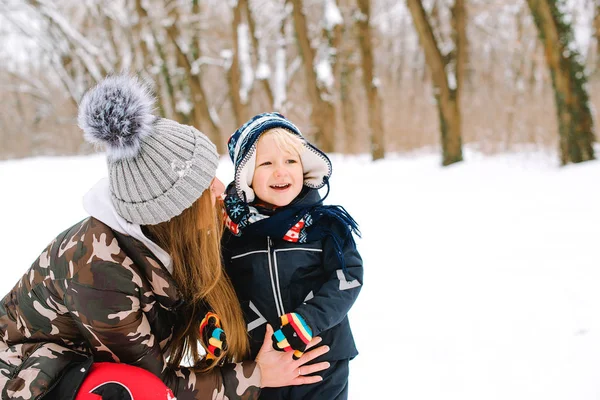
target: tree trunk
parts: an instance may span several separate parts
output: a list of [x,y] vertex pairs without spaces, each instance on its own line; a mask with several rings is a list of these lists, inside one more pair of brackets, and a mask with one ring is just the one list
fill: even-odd
[[594,144],[593,122],[589,104],[589,98],[586,88],[587,80],[583,65],[579,60],[581,55],[573,47],[574,41],[573,30],[562,14],[563,5],[561,0],[527,0],[529,7],[538,30],[539,37],[544,47],[546,60],[551,74],[558,117],[560,152],[561,164],[576,163],[594,159],[593,142]]
[[238,0],[232,10],[233,14],[232,25],[232,38],[233,44],[231,64],[227,73],[227,78],[229,83],[230,95],[234,117],[236,122],[236,126],[240,126],[248,120],[248,109],[247,105],[241,97],[241,88],[242,90],[240,67],[240,55],[239,34],[240,26],[242,23],[242,3]]
[[216,146],[219,154],[224,154],[225,150],[224,140],[221,139],[221,133],[219,127],[211,116],[205,91],[202,85],[199,73],[195,75],[192,70],[192,65],[187,55],[177,41],[181,35],[178,28],[178,14],[175,7],[171,12],[174,20],[166,29],[167,34],[176,49],[178,65],[184,69],[189,86],[192,104],[193,125],[203,131]]
[[288,41],[286,38],[286,27],[289,26],[288,16],[283,16],[280,23],[279,35],[276,40],[275,63],[275,67],[272,89],[272,105],[274,110],[285,113],[287,108],[288,73],[287,68],[287,55]]
[[[254,51],[258,59],[259,67],[261,62],[267,62],[263,58],[263,50],[260,45],[256,30],[256,23],[249,4],[249,0],[238,0],[241,5],[245,11],[247,17],[250,34]],[[268,78],[259,77],[262,86],[267,96],[270,106],[273,107],[274,103],[274,97],[272,88]]]
[[600,1],[594,0],[594,8],[593,31],[593,36],[595,40],[595,72],[600,74]]
[[374,65],[371,33],[370,24],[370,0],[358,0],[358,4],[362,17],[357,19],[359,44],[361,50],[364,88],[367,95],[368,109],[368,119],[371,132],[371,150],[372,160],[384,159],[385,151],[383,120],[381,98],[379,92],[379,84],[374,72],[375,65]]
[[512,88],[510,98],[510,103],[507,109],[507,118],[505,139],[503,145],[504,151],[509,151],[513,143],[514,137],[522,137],[515,135],[515,130],[522,131],[516,127],[523,125],[515,123],[517,112],[522,104],[525,96],[524,89],[525,85],[524,76],[526,68],[525,64],[527,55],[526,46],[527,41],[526,37],[524,21],[526,11],[525,7],[520,7],[518,11],[515,15],[515,20],[517,35],[517,42],[518,44],[513,52],[512,57],[511,67],[514,78],[512,82]]
[[354,80],[355,68],[348,61],[344,55],[343,58],[341,68],[340,90],[342,114],[342,119],[344,123],[345,137],[345,152],[353,154],[358,152],[358,144],[359,138],[356,127],[356,109],[352,95],[352,88],[354,85]]
[[467,24],[467,18],[466,13],[465,0],[455,0],[454,6],[452,9],[452,34],[455,45],[456,55],[455,61],[456,87],[456,93],[457,101],[460,101],[465,80],[465,75],[468,59],[468,44],[466,28]]
[[161,73],[162,81],[159,76],[156,80],[157,84],[162,88],[159,98],[159,112],[162,116],[179,120],[184,116],[177,114],[175,96],[167,61],[161,45],[158,41],[151,25],[151,21],[146,10],[143,5],[141,0],[135,0],[135,10],[137,14],[137,22],[133,27],[134,34],[137,38],[141,52],[141,60],[138,60],[137,67],[147,71],[153,65],[153,58],[148,44],[143,33],[144,26],[150,30],[153,43],[161,60]]
[[473,70],[470,65],[469,46],[469,42],[467,34],[467,15],[466,0],[455,0],[455,3],[452,9],[452,19],[453,37],[456,48],[457,78],[457,89],[462,93],[467,85],[471,83],[472,80]]
[[[328,57],[332,72],[333,77],[337,80],[340,74],[339,55],[339,49],[342,41],[343,25],[343,20],[330,29],[326,26],[322,29],[323,38],[327,40],[329,48],[333,50],[329,52],[329,57]],[[339,11],[339,5],[337,0],[325,0],[326,3],[324,13],[328,13],[328,8],[330,4]]]
[[398,61],[395,70],[391,71],[392,76],[393,76],[392,80],[394,83],[394,87],[399,90],[402,90],[404,81],[404,72],[407,65],[410,65],[407,61],[407,51],[406,40],[408,28],[407,20],[403,17],[400,21],[400,26],[399,31],[401,39],[397,40],[398,47],[394,47],[394,43],[392,41],[390,44],[390,48],[394,49],[390,54],[396,54]]
[[303,10],[303,0],[289,0],[293,5],[293,17],[297,40],[299,45],[299,49],[302,57],[308,93],[312,108],[311,117],[311,122],[315,130],[314,135],[314,141],[321,150],[325,152],[334,152],[335,113],[333,102],[324,99],[324,94],[319,86],[317,75],[314,67],[315,63],[315,51],[311,45],[305,16]]
[[[425,58],[430,70],[436,94],[436,99],[440,121],[442,153],[442,164],[446,166],[463,160],[462,153],[461,120],[461,115],[458,97],[458,83],[455,71],[451,71],[447,74],[447,63],[441,53],[424,9],[420,0],[407,0],[407,5],[411,14],[422,46],[425,54]],[[449,75],[455,82],[449,82]]]
[[[354,91],[357,65],[355,59],[356,47],[355,40],[357,27],[355,23],[343,23],[342,38],[339,50],[338,64],[340,71],[339,85],[340,101],[340,113],[343,126],[344,138],[344,147],[341,151],[345,153],[354,154],[360,152],[361,137],[357,131],[357,110],[355,104]],[[342,7],[354,9],[354,0],[342,0]]]

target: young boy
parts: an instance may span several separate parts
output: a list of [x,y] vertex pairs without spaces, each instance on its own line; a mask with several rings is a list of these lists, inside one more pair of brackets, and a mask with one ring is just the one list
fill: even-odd
[[325,206],[317,190],[327,184],[331,173],[331,163],[327,156],[305,140],[296,126],[279,113],[258,114],[236,131],[229,140],[229,153],[235,167],[235,178],[226,191],[225,203],[227,229],[223,237],[223,254],[226,269],[241,303],[250,337],[252,357],[256,355],[264,338],[267,322],[276,330],[272,337],[274,349],[293,352],[293,358],[299,358],[313,336],[319,335],[331,350],[320,360],[330,361],[330,368],[322,372],[323,380],[318,384],[262,390],[260,399],[346,399],[348,395],[348,361],[358,355],[347,315],[361,289],[363,277],[362,260],[356,248],[352,234],[358,232],[358,227],[350,215],[340,206]]

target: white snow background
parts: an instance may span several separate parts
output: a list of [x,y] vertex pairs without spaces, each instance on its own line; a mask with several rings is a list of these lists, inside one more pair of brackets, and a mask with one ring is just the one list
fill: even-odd
[[[351,363],[350,399],[463,400],[574,400],[600,400],[600,161],[558,168],[556,157],[538,153],[487,156],[467,151],[466,162],[442,169],[439,156],[427,153],[391,156],[374,164],[365,157],[333,156],[334,170],[328,204],[343,204],[361,225],[363,237],[358,243],[364,260],[365,286],[350,315],[360,355]],[[0,293],[5,295],[55,235],[86,216],[80,198],[106,171],[103,155],[83,157],[37,158],[0,162],[0,257],[2,264]],[[217,175],[227,183],[233,172],[229,160],[223,158]]]

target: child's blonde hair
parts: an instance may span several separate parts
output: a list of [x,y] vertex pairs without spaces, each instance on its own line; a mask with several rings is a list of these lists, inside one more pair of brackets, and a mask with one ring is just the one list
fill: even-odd
[[283,152],[296,153],[300,156],[306,148],[304,144],[305,142],[302,138],[286,130],[287,129],[277,127],[268,130],[263,133],[259,139],[259,141],[264,137],[268,136],[272,136],[278,149]]

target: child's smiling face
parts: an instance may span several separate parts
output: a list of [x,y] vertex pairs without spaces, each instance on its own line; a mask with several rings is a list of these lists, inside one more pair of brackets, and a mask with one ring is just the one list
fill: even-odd
[[252,183],[252,187],[257,197],[262,201],[274,206],[280,207],[288,205],[298,196],[302,189],[304,179],[303,174],[303,168],[299,154],[295,152],[284,151],[278,147],[272,135],[265,135],[260,138],[257,144],[256,153],[256,164]]

